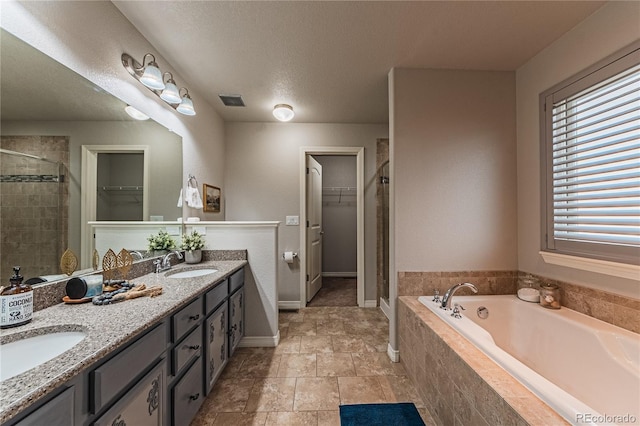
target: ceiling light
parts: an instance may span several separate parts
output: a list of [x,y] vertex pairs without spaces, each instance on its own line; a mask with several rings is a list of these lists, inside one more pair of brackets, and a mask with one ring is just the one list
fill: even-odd
[[181,88],[180,90],[184,89],[186,93],[183,95],[181,103],[177,106],[176,110],[181,113],[185,115],[189,115],[191,116],[196,115],[191,98],[186,88]]
[[[179,112],[185,115],[196,115],[195,110],[190,96],[188,90],[184,87],[178,90],[175,82],[171,73],[169,72],[162,73],[155,61],[155,57],[149,53],[145,54],[141,64],[125,52],[121,56],[122,64],[132,76],[142,83],[165,102]],[[145,65],[148,56],[152,59]],[[183,95],[179,94],[183,89],[186,93]],[[168,79],[164,82],[164,77],[168,75]]]
[[126,111],[128,115],[137,120],[141,120],[141,121],[150,119],[148,118],[150,117],[140,111],[134,107],[128,104],[125,108],[125,112]]
[[160,96],[160,98],[167,102],[171,104],[177,104],[181,102],[181,98],[179,92],[172,75],[170,72],[165,72],[164,75],[169,75],[169,79],[165,83],[165,87]]
[[280,121],[286,122],[291,120],[295,114],[291,105],[285,104],[278,104],[274,106],[273,113],[274,117]]

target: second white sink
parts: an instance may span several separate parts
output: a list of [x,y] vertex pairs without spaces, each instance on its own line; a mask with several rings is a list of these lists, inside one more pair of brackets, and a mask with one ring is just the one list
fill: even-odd
[[198,277],[215,273],[219,270],[211,268],[203,268],[201,269],[193,269],[178,271],[175,272],[171,271],[165,274],[168,278],[189,278]]

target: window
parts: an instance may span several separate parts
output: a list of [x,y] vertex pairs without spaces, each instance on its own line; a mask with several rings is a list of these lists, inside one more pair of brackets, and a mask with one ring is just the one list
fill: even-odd
[[640,43],[636,43],[608,59],[541,94],[541,116],[543,203],[542,250],[557,253],[634,264],[640,263]]

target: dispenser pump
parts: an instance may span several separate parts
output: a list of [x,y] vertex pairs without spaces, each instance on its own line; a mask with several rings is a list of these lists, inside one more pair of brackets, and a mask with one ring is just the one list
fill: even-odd
[[8,328],[26,324],[32,320],[33,308],[33,291],[30,285],[22,283],[23,278],[20,274],[20,267],[16,265],[13,269],[14,274],[10,279],[10,286],[3,289],[0,293],[0,328]]

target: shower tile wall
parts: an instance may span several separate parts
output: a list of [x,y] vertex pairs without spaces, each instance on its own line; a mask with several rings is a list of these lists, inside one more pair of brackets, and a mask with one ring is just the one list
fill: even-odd
[[[65,176],[64,183],[44,182],[0,182],[0,226],[2,230],[0,241],[1,262],[0,267],[0,285],[5,285],[12,273],[12,266],[20,265],[22,275],[26,278],[42,275],[59,273],[59,261],[61,255],[67,247],[68,233],[69,192],[68,188],[69,140],[67,136],[1,136],[0,141],[0,148],[33,155],[61,162],[63,166],[59,173]],[[51,175],[58,174],[58,168],[55,164],[3,154],[0,163],[0,175]]]

